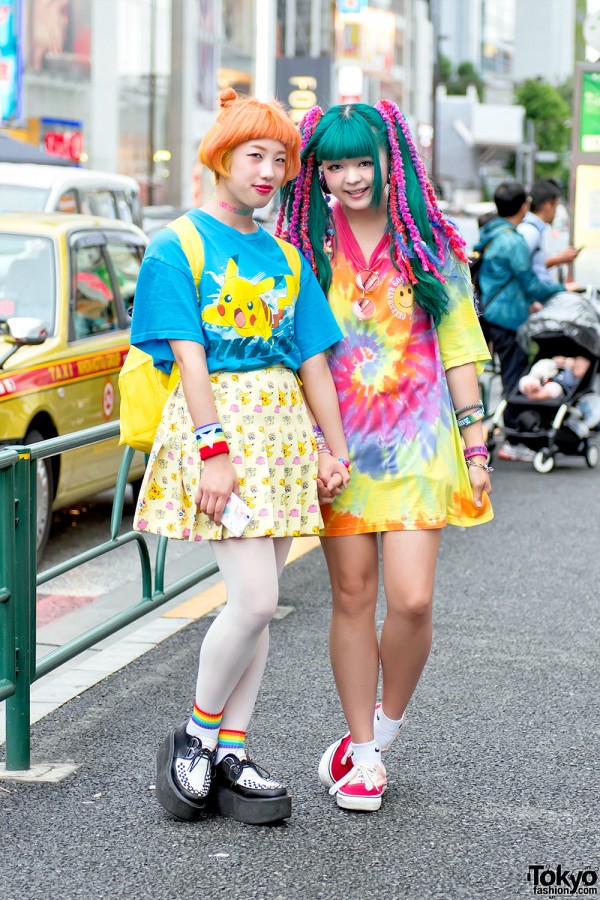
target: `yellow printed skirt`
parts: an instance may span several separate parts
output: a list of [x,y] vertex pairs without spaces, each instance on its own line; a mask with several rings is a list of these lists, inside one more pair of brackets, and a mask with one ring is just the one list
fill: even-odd
[[[230,457],[239,480],[241,497],[253,511],[253,518],[243,533],[242,538],[267,536],[284,537],[318,534],[322,526],[317,493],[317,456],[311,425],[296,377],[291,370],[282,366],[245,373],[217,372],[210,376],[218,415],[230,449]],[[195,499],[202,466],[182,386],[180,381],[167,401],[152,449],[139,497],[134,522],[134,529],[179,539],[192,541],[225,539],[233,536],[224,526],[218,526],[196,507]]]

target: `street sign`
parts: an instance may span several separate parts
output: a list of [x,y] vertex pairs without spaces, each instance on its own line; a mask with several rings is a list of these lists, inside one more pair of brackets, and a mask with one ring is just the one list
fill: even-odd
[[600,71],[583,71],[582,75],[581,104],[580,148],[583,153],[595,153],[600,152]]

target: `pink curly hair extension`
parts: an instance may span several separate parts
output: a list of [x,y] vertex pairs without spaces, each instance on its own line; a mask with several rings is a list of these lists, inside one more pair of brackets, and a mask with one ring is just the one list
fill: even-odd
[[464,250],[465,242],[453,226],[444,217],[438,205],[434,190],[428,177],[422,160],[413,141],[407,121],[396,104],[388,100],[381,100],[375,107],[380,113],[386,122],[389,132],[390,120],[383,114],[384,110],[388,113],[392,121],[396,123],[403,135],[425,199],[428,216],[432,224],[432,231],[438,252],[437,256],[438,264],[442,265],[444,261],[444,246],[439,232],[443,231],[455,255],[463,262],[468,262]]
[[[427,251],[427,246],[421,235],[410,210],[406,195],[406,186],[403,163],[397,134],[392,116],[387,107],[380,103],[375,107],[386,124],[391,153],[390,180],[390,194],[397,202],[402,220],[412,239],[414,251],[419,258],[424,270],[430,272],[437,279],[443,283],[445,279],[439,271]],[[391,202],[390,207],[390,213],[397,232],[403,233],[397,226],[396,216],[397,212],[396,203]]]
[[[284,232],[283,227],[286,213],[285,204],[281,205],[279,212],[275,231],[275,235],[287,239],[308,259],[314,272],[318,274],[313,248],[309,238],[308,227],[309,214],[310,210],[309,203],[310,192],[315,166],[315,157],[312,153],[302,166],[293,186],[293,203],[288,225],[288,231]],[[301,153],[308,144],[323,114],[322,108],[315,106],[309,110],[301,120],[299,126],[301,137]]]

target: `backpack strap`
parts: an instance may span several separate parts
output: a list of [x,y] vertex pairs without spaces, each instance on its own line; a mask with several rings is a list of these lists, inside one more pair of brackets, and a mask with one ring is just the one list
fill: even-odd
[[530,258],[532,262],[535,255],[542,249],[543,231],[537,227],[537,225],[533,222],[524,220],[519,227],[527,226],[533,229],[536,233],[536,239],[532,248],[530,251]]
[[[512,273],[510,278],[495,291],[490,298],[486,300],[484,297],[480,296],[479,301],[480,314],[483,316],[484,312],[502,291],[512,282],[513,278]],[[506,228],[500,231],[495,233],[486,243],[482,248],[480,252],[482,257],[486,249],[493,241],[498,234],[510,232],[514,230]]]
[[296,293],[299,294],[300,286],[301,266],[300,253],[298,249],[287,241],[275,237],[276,241],[282,250],[292,271],[296,287]]
[[[190,266],[198,300],[200,304],[199,284],[204,265],[204,251],[202,239],[196,227],[188,215],[184,214],[171,222],[166,226],[174,231],[177,235]],[[169,379],[168,392],[172,391],[179,381],[180,375],[177,365],[173,364]]]
[[185,214],[165,226],[175,231],[179,239],[183,250],[187,258],[192,274],[198,298],[200,301],[199,288],[199,284],[204,265],[204,251],[202,239],[197,229],[189,215]]

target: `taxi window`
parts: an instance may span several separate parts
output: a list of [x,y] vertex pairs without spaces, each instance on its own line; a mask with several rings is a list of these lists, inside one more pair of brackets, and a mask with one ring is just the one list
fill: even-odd
[[81,192],[84,198],[89,211],[94,215],[113,219],[118,218],[113,195],[111,191],[107,190],[86,190]]
[[55,334],[56,300],[55,259],[53,243],[49,238],[3,232],[0,244],[0,315],[7,317],[31,317],[42,321],[49,335]]
[[74,277],[75,291],[74,316],[74,334],[77,339],[84,338],[118,328],[118,319],[115,298],[109,268],[101,246],[86,246],[75,249]]
[[143,246],[134,244],[128,244],[121,241],[115,236],[107,235],[108,242],[106,248],[115,271],[120,293],[127,311],[132,307],[136,284],[140,269],[144,250]]
[[77,199],[76,194],[73,189],[62,194],[57,203],[57,211],[64,213],[78,213]]
[[131,223],[133,222],[132,210],[128,202],[127,197],[124,192],[118,191],[114,194],[117,208],[118,218],[126,222]]

